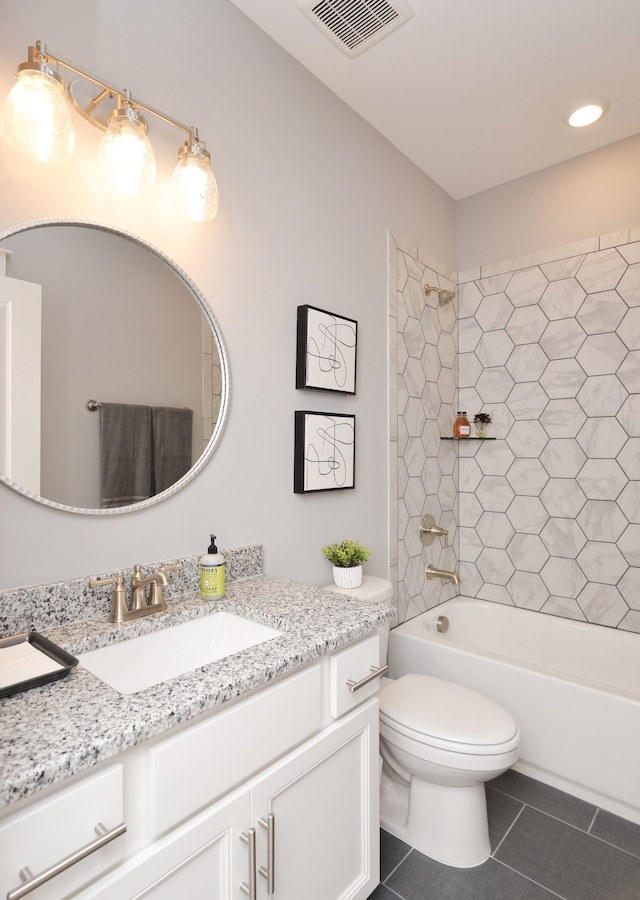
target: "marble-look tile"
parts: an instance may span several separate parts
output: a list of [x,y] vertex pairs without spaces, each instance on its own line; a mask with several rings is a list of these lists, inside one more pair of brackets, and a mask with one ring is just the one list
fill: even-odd
[[578,604],[583,611],[587,620],[592,623],[616,628],[629,611],[628,607],[618,591],[613,585],[590,583],[583,590],[577,599]]
[[552,615],[559,616],[563,618],[573,619],[585,622],[586,618],[575,599],[559,596],[552,595],[542,607],[541,612]]
[[528,344],[515,347],[506,363],[506,367],[515,382],[527,382],[540,379],[543,373],[549,364],[549,360],[539,344]]
[[536,573],[517,570],[508,583],[507,587],[514,604],[519,607],[538,611],[543,607],[549,596],[549,592],[540,575]]
[[506,439],[509,446],[516,457],[539,457],[549,441],[548,435],[538,421],[532,420],[524,420],[515,422]]
[[617,502],[630,523],[640,524],[640,481],[630,481],[625,487],[618,498]]
[[637,381],[638,388],[640,388],[640,359],[634,360],[635,364],[631,373],[631,366],[623,372],[622,378],[620,372],[626,365],[627,361],[633,354],[629,354],[616,375],[601,375],[588,377],[577,395],[578,402],[588,416],[616,416],[628,395],[628,391],[634,389],[624,384],[624,376],[628,370],[631,381]]
[[516,569],[527,573],[539,573],[549,557],[549,552],[538,535],[519,533],[512,538],[507,548],[508,556]]
[[459,353],[473,352],[483,334],[482,330],[477,323],[474,318],[469,318],[465,319],[461,319],[459,323]]
[[505,477],[499,476],[484,476],[476,490],[476,495],[484,510],[499,512],[503,512],[508,508],[514,497],[513,491],[509,483]]
[[546,277],[538,266],[532,267],[515,271],[505,290],[514,306],[519,307],[538,303],[549,283]]
[[629,523],[616,502],[603,500],[587,500],[577,517],[578,523],[589,540],[617,541]]
[[550,516],[575,518],[586,503],[587,499],[577,482],[573,479],[552,478],[547,483],[539,496]]
[[541,347],[550,359],[557,359],[574,357],[586,339],[586,334],[579,324],[576,319],[561,319],[550,322],[540,340]]
[[588,375],[614,374],[624,359],[627,353],[627,349],[616,333],[590,335],[583,343],[576,355],[577,360]]
[[616,500],[627,482],[627,477],[615,460],[609,459],[590,459],[583,466],[577,476],[577,480],[588,499],[599,500]]
[[509,543],[515,532],[511,523],[505,513],[485,511],[478,522],[475,531],[480,539],[482,546],[498,549],[505,549]]
[[557,260],[553,262],[545,263],[540,265],[543,272],[550,282],[574,277],[578,270],[584,259],[584,254],[577,256],[571,256]]
[[486,581],[476,595],[481,599],[503,604],[504,605],[513,606],[514,604],[510,594],[505,586],[501,584],[494,584]]
[[540,414],[540,421],[550,438],[571,438],[576,437],[586,419],[585,412],[575,399],[569,398],[565,399],[550,400]]
[[476,461],[484,475],[505,475],[509,469],[514,459],[514,455],[506,442],[497,438],[495,441],[486,441],[482,443],[475,457]]
[[484,369],[476,384],[476,390],[484,403],[500,403],[506,400],[514,384],[513,380],[507,369],[501,366],[492,367]]
[[503,270],[499,273],[491,275],[486,273],[483,268],[482,276],[477,280],[477,286],[483,295],[487,296],[504,292],[512,277],[511,271]]
[[634,307],[640,305],[640,264],[640,244],[632,244],[629,248],[621,249],[620,251],[630,264],[617,286],[617,290],[629,307]]
[[536,344],[550,321],[539,306],[525,306],[515,310],[506,324],[506,330],[514,344],[518,345],[525,344]]
[[514,312],[514,308],[506,294],[502,293],[497,293],[484,297],[475,312],[475,318],[478,323],[485,332],[504,328]]
[[540,307],[546,315],[549,320],[566,319],[573,318],[578,313],[586,295],[585,291],[575,278],[568,278],[551,282],[546,288],[540,300]]
[[635,437],[640,436],[640,394],[629,395],[618,413],[618,418],[621,423],[630,437]]
[[575,599],[588,581],[575,559],[562,558],[553,556],[547,560],[540,573],[543,580],[551,595],[549,603],[554,595],[570,599]]
[[616,249],[606,249],[594,253],[588,254],[577,273],[576,277],[587,293],[614,289],[628,267],[626,262]]
[[577,442],[572,439],[550,439],[540,455],[540,459],[549,476],[561,478],[575,477],[586,462],[587,458]]
[[549,404],[549,399],[543,388],[536,382],[520,382],[514,386],[507,399],[507,403],[509,410],[516,420],[525,419],[538,419]]
[[578,362],[574,358],[553,360],[549,363],[540,378],[540,382],[545,391],[551,399],[558,399],[575,397],[586,379],[586,374]]
[[544,506],[538,497],[520,496],[515,497],[507,510],[507,515],[515,530],[524,533],[539,534],[542,529],[548,520],[549,516]]
[[615,543],[596,541],[589,541],[584,547],[577,558],[578,563],[589,581],[598,583],[599,587],[605,584],[615,585],[620,579],[627,569],[627,563]]
[[549,479],[549,475],[539,460],[535,459],[520,458],[514,460],[506,474],[507,479],[516,494],[526,496],[538,496]]
[[620,538],[617,545],[630,566],[640,567],[640,525],[630,524]]
[[587,334],[592,334],[615,331],[627,311],[627,307],[616,291],[604,291],[599,293],[588,295],[580,307],[577,316],[579,322]]
[[608,458],[616,456],[627,441],[627,434],[615,417],[589,418],[582,427],[577,437],[578,442],[587,456],[591,459],[600,458]]
[[586,537],[575,520],[558,517],[551,517],[542,530],[540,535],[549,552],[562,557],[575,558],[586,543]]
[[507,361],[514,347],[513,343],[506,331],[501,330],[487,332],[483,335],[476,347],[475,352],[478,358],[484,367],[497,366],[503,366]]
[[[640,240],[640,226],[630,226],[601,236],[599,244],[601,249],[613,247],[617,247],[623,256],[625,251],[638,246],[637,242]],[[624,247],[630,243],[631,248]]]

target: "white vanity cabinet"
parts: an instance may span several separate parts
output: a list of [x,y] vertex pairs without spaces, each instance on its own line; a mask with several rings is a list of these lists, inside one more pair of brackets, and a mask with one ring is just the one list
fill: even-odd
[[247,900],[365,900],[379,882],[377,702],[371,700],[360,709],[326,729],[237,790],[159,840],[78,896],[84,900],[131,900],[144,897],[150,900]]
[[[113,781],[112,792],[121,805],[108,815],[122,822],[122,808],[129,813],[128,832],[94,855],[93,867],[57,876],[25,897],[29,900],[131,900],[144,897],[153,900],[337,900],[365,900],[379,883],[378,747],[378,702],[370,696],[378,684],[372,681],[353,694],[345,684],[366,680],[378,663],[378,636],[371,636],[319,660],[200,719],[124,753],[112,764],[0,820],[0,860],[6,855],[1,828],[10,829],[41,804],[53,804],[85,782],[119,772],[119,789]],[[16,833],[25,844],[46,847],[49,831],[57,826],[49,815],[45,830],[36,819],[32,831]],[[14,860],[10,880],[0,868],[0,898],[21,882]],[[97,800],[86,795],[92,809],[83,810],[83,818],[93,819]],[[31,868],[45,867],[34,854]],[[57,825],[64,832],[68,819],[63,817]],[[31,850],[20,865],[29,864]]]

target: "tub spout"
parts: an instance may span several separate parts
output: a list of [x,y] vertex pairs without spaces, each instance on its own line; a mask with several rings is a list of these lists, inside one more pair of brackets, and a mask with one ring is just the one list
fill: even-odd
[[455,585],[460,585],[460,578],[457,572],[439,569],[430,564],[426,568],[425,573],[427,580],[429,580],[435,577],[439,577],[450,582]]

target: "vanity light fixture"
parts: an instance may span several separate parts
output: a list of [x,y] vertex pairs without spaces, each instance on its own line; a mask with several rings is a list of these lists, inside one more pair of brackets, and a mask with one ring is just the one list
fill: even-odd
[[[172,180],[181,210],[193,221],[208,221],[215,217],[218,207],[218,189],[204,141],[200,141],[197,128],[182,123],[133,97],[129,90],[121,90],[65,59],[50,52],[43,42],[39,41],[28,49],[28,61],[18,67],[17,80],[7,100],[6,129],[9,144],[21,155],[39,162],[61,164],[72,157],[74,142],[71,106],[91,123],[105,132],[99,147],[99,159],[111,184],[124,194],[138,194],[150,189],[155,181],[155,160],[153,150],[147,136],[148,126],[143,113],[161,120],[186,134],[187,139],[178,152],[178,161]],[[65,86],[57,69],[61,66],[78,76]]]

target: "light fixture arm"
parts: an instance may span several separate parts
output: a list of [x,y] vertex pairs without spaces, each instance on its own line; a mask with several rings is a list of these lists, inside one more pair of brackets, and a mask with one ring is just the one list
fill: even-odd
[[[194,139],[198,142],[197,129],[181,122],[132,96],[128,90],[119,88],[83,69],[65,58],[51,52],[42,41],[37,41],[34,47],[29,47],[29,63],[34,62],[40,65],[45,63],[61,65],[77,75],[90,81],[104,90],[90,103],[90,109],[95,109],[106,96],[113,95],[121,98],[133,106],[161,120],[188,135],[191,143]],[[97,127],[101,127],[99,123],[93,120],[89,114],[87,118]]]

